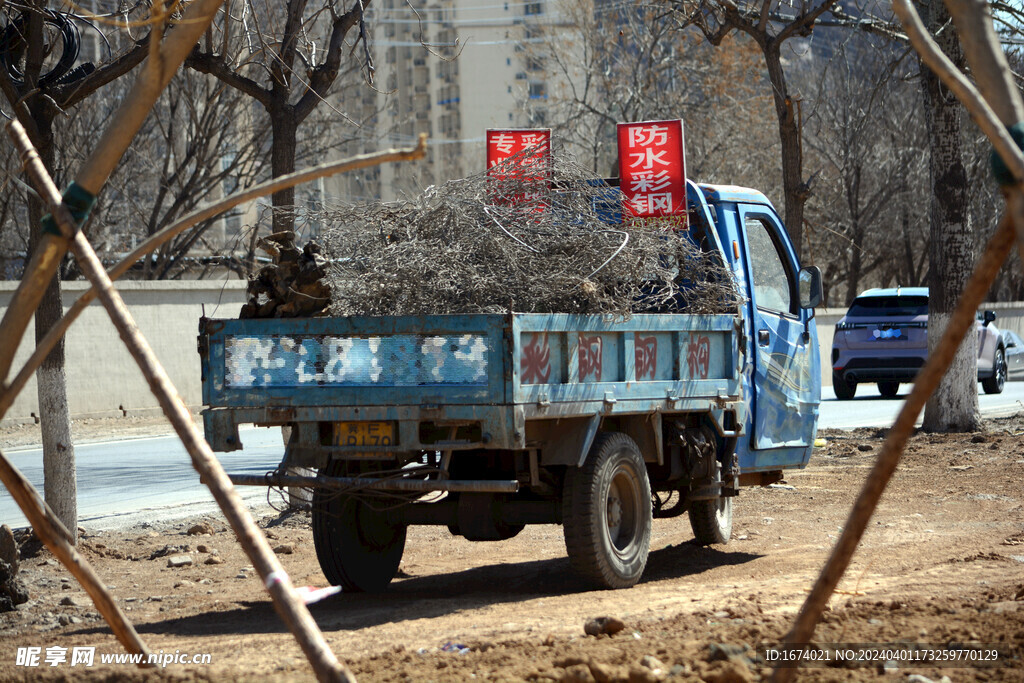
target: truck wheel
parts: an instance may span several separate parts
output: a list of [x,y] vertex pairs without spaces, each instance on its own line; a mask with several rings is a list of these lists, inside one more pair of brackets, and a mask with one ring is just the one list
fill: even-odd
[[983,380],[982,385],[986,394],[1001,394],[1004,388],[1006,379],[1007,369],[1004,350],[1000,347],[996,352],[993,367],[993,375]]
[[635,585],[641,577],[648,557],[652,522],[651,491],[644,460],[635,442],[627,435],[620,433],[598,434],[582,468],[568,468],[563,491],[563,522],[566,547],[572,569],[598,588],[626,588]]
[[899,384],[898,382],[887,381],[885,382],[878,382],[877,386],[881,395],[885,398],[894,398],[898,394]]
[[[364,502],[364,497],[341,495],[334,491],[318,488],[314,491],[312,515],[312,534],[318,561],[327,580],[333,585],[341,585],[346,592],[377,592],[385,589],[397,572],[403,554],[406,537],[406,527],[389,524],[385,513],[375,510]],[[329,476],[334,475],[336,460],[327,467],[325,473]]]
[[696,540],[700,545],[723,544],[728,542],[731,536],[733,512],[732,497],[722,497],[712,500],[700,500],[691,502],[689,514],[690,523]]
[[842,378],[842,376],[833,371],[833,388],[838,400],[849,400],[855,397],[857,382],[849,382]]

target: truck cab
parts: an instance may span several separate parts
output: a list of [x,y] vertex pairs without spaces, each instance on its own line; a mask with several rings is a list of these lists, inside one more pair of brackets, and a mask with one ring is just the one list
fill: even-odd
[[736,444],[740,470],[748,474],[807,464],[815,439],[821,392],[821,372],[814,309],[821,299],[820,272],[815,268],[801,270],[789,236],[772,204],[760,191],[732,186],[699,185],[704,202],[691,200],[700,210],[706,207],[708,224],[714,226],[720,250],[735,275],[738,287],[746,299],[743,308],[745,332],[744,392],[748,407],[745,436]]

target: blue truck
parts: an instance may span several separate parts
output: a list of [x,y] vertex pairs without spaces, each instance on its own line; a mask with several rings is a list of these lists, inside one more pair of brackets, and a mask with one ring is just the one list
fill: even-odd
[[764,194],[749,189],[688,183],[690,230],[670,238],[692,240],[718,255],[734,276],[741,298],[734,314],[637,314],[624,321],[597,315],[527,313],[284,319],[202,319],[199,333],[206,437],[216,451],[238,450],[240,423],[291,428],[280,468],[263,476],[231,475],[234,483],[312,488],[312,536],[325,578],[349,591],[382,591],[397,573],[409,525],[441,525],[471,541],[496,541],[513,537],[528,524],[562,524],[570,565],[587,584],[600,588],[628,588],[640,579],[647,561],[653,518],[688,515],[696,541],[706,545],[730,540],[733,499],[743,487],[780,481],[784,469],[806,466],[816,433],[822,378],[813,309],[821,300],[821,271],[801,266],[780,218]]

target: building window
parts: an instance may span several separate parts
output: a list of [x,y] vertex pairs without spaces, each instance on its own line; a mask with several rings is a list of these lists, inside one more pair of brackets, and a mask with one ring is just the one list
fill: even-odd
[[542,82],[531,82],[529,85],[529,99],[547,99],[546,83]]
[[237,152],[232,145],[221,155],[221,171],[223,175],[222,186],[222,191],[224,196],[232,195],[239,187],[239,180],[237,176],[234,172],[237,160]]
[[538,15],[543,13],[543,2],[534,2],[532,3],[526,3],[524,11],[526,15]]

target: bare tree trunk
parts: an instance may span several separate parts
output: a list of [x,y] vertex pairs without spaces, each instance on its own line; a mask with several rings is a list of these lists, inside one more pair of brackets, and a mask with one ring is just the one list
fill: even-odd
[[[272,133],[271,167],[272,177],[276,178],[294,172],[295,167],[297,123],[293,109],[289,105],[274,106],[270,112]],[[273,233],[294,229],[294,214],[295,192],[293,186],[273,193],[272,198],[273,214],[272,225]]]
[[859,226],[854,217],[854,224],[851,231],[852,235],[851,244],[852,251],[846,281],[846,306],[850,305],[859,292],[862,275],[863,266],[864,230]]
[[772,92],[779,125],[785,210],[785,224],[792,241],[797,257],[801,258],[802,235],[804,206],[810,195],[810,190],[802,176],[802,147],[797,105],[791,98],[787,90],[785,75],[781,60],[781,44],[772,41],[762,48]]
[[[961,106],[930,70],[922,67],[926,120],[931,152],[930,253],[928,342],[930,352],[941,338],[959,297],[969,278],[973,262],[973,236],[971,232],[966,171],[962,157]],[[927,431],[976,431],[980,426],[977,381],[977,333],[966,336],[946,374],[926,405],[923,426]],[[942,0],[930,0],[921,4],[922,14],[928,28],[945,54],[962,69],[964,63],[962,49]]]
[[[43,451],[44,499],[70,533],[72,543],[77,545],[77,485],[74,448],[71,433],[71,421],[66,389],[64,340],[60,339],[36,372],[40,423]],[[35,337],[37,344],[63,315],[59,270],[49,284],[35,315]],[[43,163],[49,168],[53,167],[52,120],[48,112],[32,110],[43,146],[40,150]],[[28,199],[30,230],[30,250],[34,252],[41,235],[42,205],[37,195],[30,193]]]

